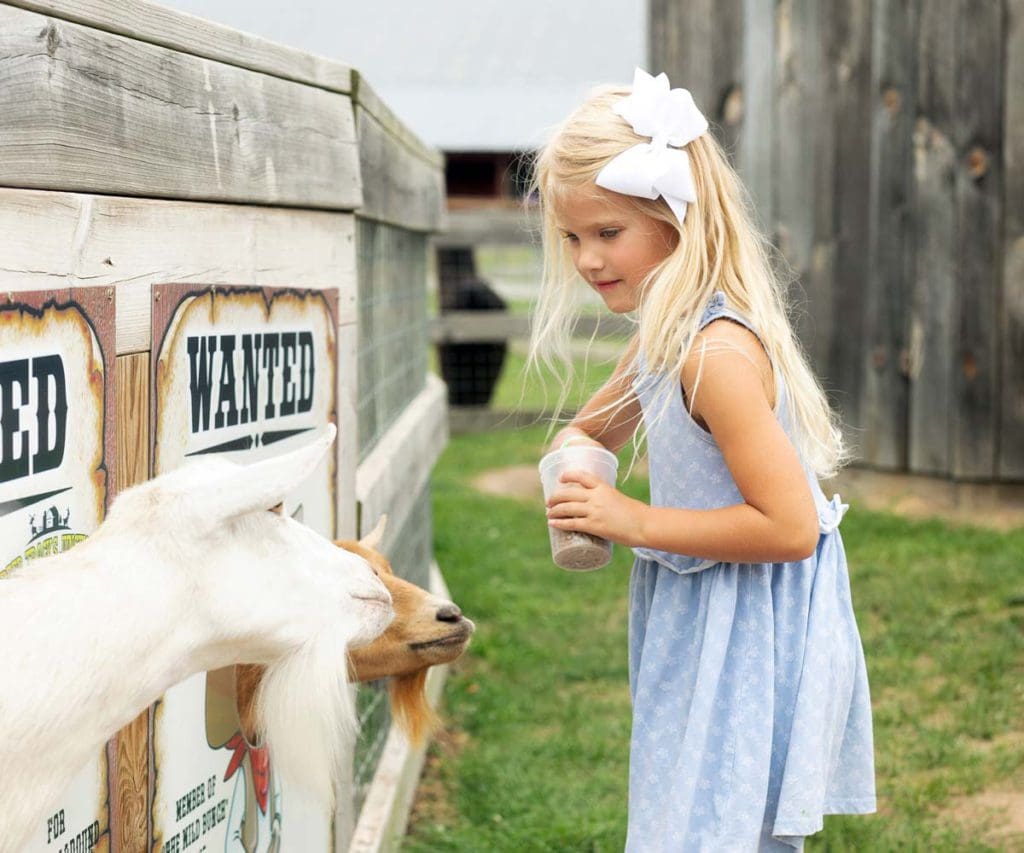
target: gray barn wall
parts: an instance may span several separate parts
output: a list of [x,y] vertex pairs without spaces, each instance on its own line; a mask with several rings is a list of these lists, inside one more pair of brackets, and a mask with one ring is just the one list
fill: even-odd
[[799,334],[843,419],[860,463],[875,467],[981,481],[1024,480],[1024,1],[999,0],[971,3],[871,0],[742,0],[650,1],[649,41],[653,69],[667,71],[674,85],[689,88],[731,153],[767,230],[798,277]]

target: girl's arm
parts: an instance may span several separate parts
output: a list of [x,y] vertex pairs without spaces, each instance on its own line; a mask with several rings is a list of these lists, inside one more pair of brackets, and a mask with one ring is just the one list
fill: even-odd
[[[627,497],[587,474],[567,474],[567,487],[553,498],[549,512],[553,526],[566,530],[583,530],[634,547],[645,547],[726,562],[786,562],[808,558],[817,546],[819,531],[817,511],[799,457],[772,411],[768,358],[751,332],[728,321],[717,321],[708,326],[684,367],[682,380],[694,417],[707,424],[745,502],[714,510],[693,510],[650,506]],[[703,343],[705,354],[701,368],[699,355]]]
[[633,377],[632,364],[637,351],[638,339],[634,336],[609,379],[582,408],[569,425],[557,433],[552,442],[550,449],[557,449],[568,439],[578,437],[597,441],[613,452],[617,451],[632,438],[642,419],[640,403],[630,387]]

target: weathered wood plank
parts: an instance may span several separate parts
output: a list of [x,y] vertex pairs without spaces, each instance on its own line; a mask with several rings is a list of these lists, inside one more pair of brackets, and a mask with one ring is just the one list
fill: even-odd
[[958,18],[955,143],[959,156],[956,183],[957,232],[956,249],[960,261],[957,316],[958,368],[955,372],[954,400],[957,417],[953,446],[952,475],[963,478],[992,479],[996,464],[999,388],[998,306],[1000,241],[1002,234],[1002,204],[1003,156],[1002,117],[1003,90],[1002,0],[988,0],[976,3],[961,3]]
[[908,463],[911,472],[945,474],[950,470],[953,377],[954,331],[957,286],[956,225],[953,193],[956,165],[953,133],[956,63],[955,35],[956,0],[936,0],[921,6],[918,46],[917,118],[914,134],[914,180],[915,214],[912,221],[912,236],[915,249],[915,267],[910,303]]
[[[530,336],[530,317],[497,311],[464,312],[448,312],[431,319],[431,340],[435,343],[469,343],[498,342],[516,338],[524,339]],[[633,334],[636,329],[635,323],[622,316],[602,316],[598,317],[580,317],[574,331],[574,338],[621,338]]]
[[1024,480],[1024,205],[1024,103],[1024,4],[1024,0],[1008,0],[1006,20],[1006,41],[1004,107],[1004,199],[1009,200],[1004,211],[1002,286],[1001,303],[1003,307],[1000,333],[1002,337],[1002,395],[1000,409],[998,476],[1004,480]]
[[698,107],[715,127],[713,134],[731,155],[734,151],[744,116],[743,67],[744,0],[693,0],[683,3],[655,0],[650,4],[652,25],[648,28],[652,73],[667,72],[672,87],[690,90]]
[[[797,299],[797,332],[816,371],[826,365],[833,333],[832,284],[834,269],[834,223],[835,125],[833,95],[835,77],[822,54],[829,29],[828,8],[814,0],[785,0],[780,4],[777,26],[778,109],[775,142],[776,182],[775,195],[776,230],[779,246],[792,270],[798,275],[805,299]],[[796,129],[814,127],[814,133],[802,133]]]
[[768,234],[775,221],[773,194],[774,190],[773,146],[776,119],[775,12],[773,5],[759,0],[744,0],[742,103],[742,127],[739,134],[737,167],[755,207],[763,230]]
[[870,179],[872,214],[869,243],[870,263],[865,285],[865,321],[862,369],[864,374],[859,408],[862,414],[860,460],[880,467],[904,469],[907,461],[907,382],[900,364],[907,344],[907,303],[913,260],[910,229],[913,183],[912,137],[915,95],[914,61],[917,25],[917,4],[880,0],[875,3],[872,24],[872,91],[875,97],[872,120],[872,161]]
[[5,0],[7,4],[178,51],[341,93],[350,93],[352,86],[352,71],[347,65],[310,54],[142,0]]
[[337,463],[336,468],[336,537],[352,539],[358,536],[357,519],[356,474],[359,456],[358,417],[358,327],[356,323],[347,323],[337,328],[338,385],[336,401],[338,436],[336,442]]
[[713,79],[715,64],[713,49],[715,42],[715,0],[689,0],[685,4],[673,0],[652,0],[649,4],[650,24],[648,34],[652,73],[666,72],[673,86],[687,89],[691,92],[697,105],[711,120],[715,115],[717,81]]
[[0,185],[5,186],[351,210],[361,203],[354,122],[349,97],[188,55],[7,6],[0,6],[0,112],[4,117],[4,132],[0,137]]
[[[738,140],[743,131],[745,101],[744,90],[744,0],[718,0],[713,7],[711,54],[712,58],[710,99],[704,101],[702,107],[706,115],[716,126],[713,132],[716,138],[729,154],[732,160],[736,160]],[[673,86],[687,88],[686,78],[672,81]]]
[[445,224],[445,185],[443,167],[435,161],[424,158],[417,149],[406,144],[401,136],[396,136],[362,105],[356,105],[356,121],[362,182],[363,204],[358,212],[361,217],[379,220],[412,230],[434,232],[443,229]]
[[445,230],[432,238],[432,242],[437,248],[491,245],[524,245],[539,244],[541,227],[539,212],[536,208],[526,210],[520,206],[506,207],[485,207],[448,210]]
[[[829,74],[834,76],[834,229],[834,260],[831,280],[825,284],[830,291],[831,332],[826,361],[815,365],[845,425],[858,426],[864,419],[859,407],[861,397],[864,314],[863,292],[868,274],[867,252],[870,214],[869,182],[864,178],[870,172],[872,91],[871,86],[871,3],[867,0],[834,0],[829,25]],[[853,446],[858,442],[854,432],[846,437]]]
[[363,75],[353,70],[353,101],[370,113],[387,132],[416,155],[438,169],[444,170],[445,158],[442,152],[424,142],[404,124],[379,96]]
[[[131,851],[148,849],[150,840],[149,821],[149,733],[151,709],[147,709],[118,733],[112,744],[110,768],[111,786],[111,849]],[[118,488],[123,489],[146,480],[149,475],[149,354],[143,353],[119,357],[116,361],[116,435]]]
[[21,190],[0,190],[0,290],[27,290],[59,286],[116,285],[118,301],[117,354],[150,349],[150,284],[165,282],[226,283],[339,289],[339,324],[356,322],[355,219],[352,214],[242,206],[159,201]]
[[433,466],[448,440],[447,419],[447,390],[443,382],[434,375],[428,375],[425,388],[394,422],[359,466],[357,473],[357,496],[360,503],[360,517],[373,525],[382,514],[390,515],[383,550],[388,551],[392,537],[400,531],[415,501],[428,481]]

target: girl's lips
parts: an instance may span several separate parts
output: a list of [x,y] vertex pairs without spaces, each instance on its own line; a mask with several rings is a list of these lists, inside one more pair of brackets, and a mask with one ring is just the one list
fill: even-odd
[[618,284],[621,280],[611,280],[607,281],[601,281],[593,282],[593,286],[600,288],[606,288]]

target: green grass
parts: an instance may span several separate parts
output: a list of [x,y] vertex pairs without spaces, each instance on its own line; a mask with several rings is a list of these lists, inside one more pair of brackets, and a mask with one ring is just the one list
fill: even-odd
[[[481,495],[469,482],[483,470],[514,464],[536,464],[544,428],[454,438],[435,471],[434,494],[436,553],[457,603],[478,623],[477,636],[446,687],[447,746],[432,747],[424,789],[432,798],[419,806],[404,851],[621,851],[624,841],[630,707],[627,688],[626,617],[629,554],[617,547],[614,564],[590,575],[561,572],[551,563],[541,504]],[[811,851],[935,851],[992,850],[949,817],[957,798],[987,789],[1024,791],[1024,529],[1004,534],[869,513],[854,507],[843,522],[857,612],[866,651],[874,706],[879,815],[826,818],[825,830],[807,844]],[[634,478],[624,490],[645,498],[647,482]]]
[[[514,345],[509,348],[503,369],[491,401],[491,409],[532,412],[550,412],[557,401],[560,391],[560,383],[556,374],[544,369],[538,382],[537,375],[527,376],[524,347]],[[589,359],[579,358],[574,359],[575,377],[571,384],[565,405],[571,412],[579,407],[610,377],[617,359],[604,357],[594,354]]]

